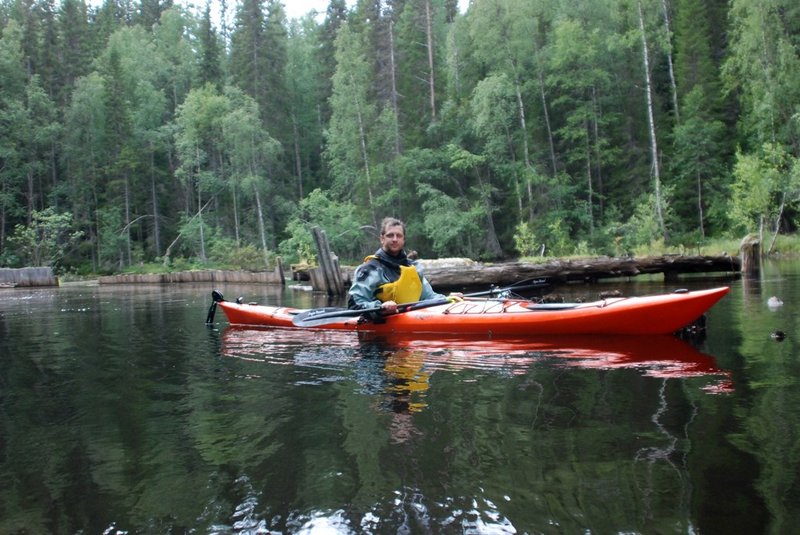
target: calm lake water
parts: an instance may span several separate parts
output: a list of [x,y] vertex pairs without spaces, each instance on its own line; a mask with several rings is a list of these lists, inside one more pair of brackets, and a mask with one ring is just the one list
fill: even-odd
[[[759,282],[728,281],[733,290],[708,315],[706,338],[687,343],[672,337],[535,339],[527,341],[368,339],[341,333],[230,329],[220,310],[213,327],[204,326],[212,285],[93,287],[0,291],[0,533],[717,533],[791,533],[800,523],[800,262],[768,264]],[[307,293],[255,285],[219,286],[226,298],[307,307],[328,305]],[[720,286],[719,281],[695,280],[668,285],[641,282],[569,287],[570,297],[617,288],[629,295]],[[771,310],[766,301],[774,294],[785,305]],[[781,343],[770,338],[777,329],[787,334]]]

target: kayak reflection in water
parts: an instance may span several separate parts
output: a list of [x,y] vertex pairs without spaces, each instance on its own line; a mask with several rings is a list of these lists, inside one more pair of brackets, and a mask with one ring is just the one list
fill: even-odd
[[366,257],[361,265],[355,270],[352,284],[348,294],[348,308],[355,310],[380,307],[383,314],[396,314],[398,304],[410,303],[422,300],[441,299],[460,300],[463,296],[457,293],[451,294],[447,297],[434,291],[416,261],[407,255],[405,249],[405,223],[398,219],[388,217],[383,219],[380,231],[380,239],[381,247],[372,255]]

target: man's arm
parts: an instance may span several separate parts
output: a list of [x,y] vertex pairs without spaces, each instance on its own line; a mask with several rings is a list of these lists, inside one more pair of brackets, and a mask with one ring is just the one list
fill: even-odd
[[354,280],[348,292],[348,308],[356,310],[381,306],[381,301],[375,298],[375,292],[381,282],[379,270],[375,267],[367,263],[360,266],[354,271]]

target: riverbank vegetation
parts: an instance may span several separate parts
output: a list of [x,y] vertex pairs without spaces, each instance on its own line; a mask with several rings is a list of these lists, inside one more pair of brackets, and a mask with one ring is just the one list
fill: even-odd
[[106,0],[94,8],[79,0],[0,0],[0,266],[53,265],[61,273],[81,274],[193,267],[271,268],[279,255],[288,263],[312,259],[310,226],[320,225],[343,262],[356,262],[374,247],[380,218],[390,214],[408,220],[408,242],[425,257],[460,256],[488,260],[516,257],[646,254],[650,252],[729,252],[747,232],[760,234],[765,252],[798,250],[797,240],[780,241],[797,228],[800,191],[800,12],[790,0],[605,0],[578,4],[548,0],[473,0],[462,13],[454,0],[330,1],[326,13],[289,21],[279,0],[239,0],[228,13],[183,8],[170,2]]

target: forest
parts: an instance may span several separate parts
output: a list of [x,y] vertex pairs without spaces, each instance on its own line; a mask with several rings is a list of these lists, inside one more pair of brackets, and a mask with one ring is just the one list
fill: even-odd
[[330,0],[326,12],[289,20],[279,0],[240,0],[193,7],[162,0],[110,0],[90,5],[81,0],[0,0],[0,267],[52,265],[58,272],[82,275],[123,271],[148,264],[174,269],[205,265],[264,269],[283,262],[314,261],[310,227],[321,226],[341,260],[357,262],[377,246],[376,229],[385,215],[408,222],[408,245],[426,258],[458,256],[487,260],[525,256],[624,255],[652,245],[691,248],[715,238],[759,234],[766,248],[777,234],[794,232],[800,216],[800,6],[795,0],[471,0],[462,12],[453,0]]

